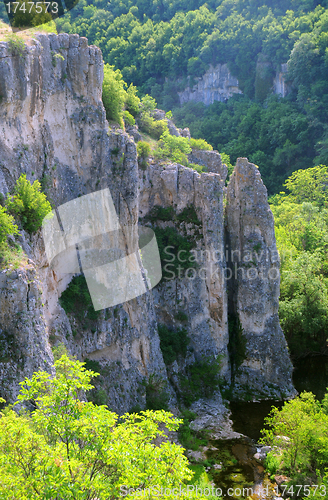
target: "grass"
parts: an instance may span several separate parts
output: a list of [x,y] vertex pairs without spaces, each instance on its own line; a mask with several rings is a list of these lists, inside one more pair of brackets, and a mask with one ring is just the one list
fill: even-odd
[[22,248],[17,244],[3,244],[0,248],[0,270],[3,270],[9,268],[12,270],[17,269],[21,267],[26,267],[28,264],[28,258]]
[[55,25],[54,21],[39,26],[35,28],[31,28],[24,30],[19,30],[16,28],[12,28],[7,24],[0,20],[0,41],[7,41],[13,35],[23,41],[27,45],[32,45],[33,37],[38,33],[57,33],[56,25]]

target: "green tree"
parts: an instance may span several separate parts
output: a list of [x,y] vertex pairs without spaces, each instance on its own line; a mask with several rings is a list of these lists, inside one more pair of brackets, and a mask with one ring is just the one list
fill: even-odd
[[31,233],[36,231],[41,227],[43,219],[52,211],[51,206],[44,193],[41,192],[41,183],[37,180],[32,184],[28,181],[25,174],[22,174],[17,181],[13,195],[8,195],[7,202],[8,210],[16,215],[20,218],[23,228]]
[[324,165],[320,165],[315,167],[295,171],[286,181],[284,185],[290,192],[288,199],[296,203],[301,203],[308,201],[316,204],[319,206],[327,206],[328,198],[328,167]]
[[327,436],[328,426],[328,416],[323,407],[315,398],[312,393],[303,392],[299,397],[285,403],[281,410],[274,407],[265,421],[267,427],[262,430],[262,442],[269,444],[274,447],[269,456],[269,460],[275,457],[277,472],[282,472],[287,473],[293,477],[297,477],[301,472],[304,478],[311,472],[316,471],[317,476],[317,480],[322,478],[328,458],[328,440]]
[[168,130],[161,135],[158,147],[155,155],[159,158],[166,158],[183,165],[186,165],[188,161],[186,156],[191,153],[191,149],[188,138],[174,136],[170,134]]
[[0,248],[7,240],[8,235],[13,235],[18,233],[18,229],[17,225],[16,225],[13,217],[7,213],[7,208],[0,205]]
[[114,66],[110,66],[106,63],[104,66],[104,74],[102,98],[103,102],[106,112],[106,118],[116,122],[123,126],[123,112],[126,99],[126,92],[124,88],[125,84],[123,80],[122,73],[118,70],[114,71]]
[[[18,414],[9,407],[0,414],[0,498],[29,500],[34,499],[70,498],[77,500],[90,500],[94,498],[117,498],[125,488],[176,487],[193,477],[181,446],[165,441],[158,446],[153,441],[165,433],[158,427],[163,424],[170,430],[176,430],[181,422],[165,411],[145,411],[138,414],[126,414],[120,417],[103,406],[97,406],[84,400],[83,393],[93,388],[89,381],[97,374],[84,368],[83,364],[64,355],[55,362],[56,376],[41,372],[35,373],[32,378],[22,382],[18,403],[34,402],[35,411]],[[135,497],[131,493],[128,498]]]

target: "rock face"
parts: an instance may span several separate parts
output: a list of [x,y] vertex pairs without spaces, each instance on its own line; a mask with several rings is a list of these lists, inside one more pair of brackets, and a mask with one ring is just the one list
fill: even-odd
[[258,168],[243,158],[239,158],[227,189],[226,224],[228,248],[227,268],[229,269],[229,312],[236,321],[235,327],[240,327],[240,338],[235,337],[236,342],[245,340],[245,355],[236,373],[236,382],[246,389],[246,386],[257,394],[264,396],[271,393],[278,395],[283,386],[287,394],[294,392],[290,377],[292,367],[287,351],[287,344],[279,323],[278,311],[280,287],[279,258],[276,246],[273,216],[267,202],[267,191],[262,181]]
[[[257,376],[266,387],[273,383],[271,395],[292,394],[291,367],[277,316],[279,288],[279,264],[275,263],[276,276],[273,281],[258,280],[255,285],[237,278],[227,286],[226,241],[236,248],[244,248],[244,234],[264,247],[275,248],[272,216],[267,205],[265,188],[255,167],[243,162],[238,164],[228,188],[227,227],[228,240],[225,233],[224,205],[226,169],[216,151],[193,151],[189,161],[206,167],[207,172],[199,173],[182,165],[150,163],[146,170],[138,169],[135,141],[131,135],[115,127],[109,129],[101,99],[103,64],[100,49],[87,45],[87,40],[76,35],[38,35],[28,43],[23,56],[12,54],[7,44],[0,41],[0,191],[3,195],[12,190],[20,174],[25,173],[30,181],[38,178],[55,208],[81,196],[109,188],[120,224],[137,230],[139,222],[165,234],[169,228],[192,248],[194,261],[188,266],[183,261],[188,253],[181,253],[182,271],[173,266],[155,289],[120,305],[103,310],[91,320],[86,311],[65,312],[59,300],[74,275],[63,271],[64,260],[51,267],[45,255],[44,243],[40,232],[30,236],[23,232],[19,240],[27,258],[15,271],[12,266],[0,272],[0,395],[11,401],[15,400],[20,381],[37,369],[52,371],[53,356],[50,348],[62,341],[69,352],[102,373],[93,397],[119,413],[123,413],[138,405],[143,407],[150,392],[167,391],[171,407],[175,405],[181,370],[196,360],[221,357],[222,374],[228,384],[232,374],[239,386],[248,384],[258,390]],[[158,332],[158,324],[187,330],[190,341],[186,359],[175,362],[167,369],[164,363]],[[232,307],[239,318],[247,341],[247,355],[240,368],[240,375],[235,374],[228,325],[228,313]],[[188,130],[180,131],[171,123],[172,133],[188,136]],[[244,175],[244,170],[248,172],[242,186],[238,175]],[[131,245],[131,251],[138,251],[136,239]],[[249,220],[242,210],[250,211]],[[232,305],[228,307],[228,289]]]
[[213,67],[212,64],[203,76],[194,78],[194,84],[189,86],[181,92],[178,92],[180,103],[181,105],[192,100],[198,102],[202,102],[207,105],[211,104],[215,101],[225,101],[231,97],[234,93],[241,94],[242,92],[238,86],[238,80],[234,77],[231,74],[227,64],[219,65]]
[[[182,91],[178,93],[180,105],[190,101],[202,102],[206,105],[210,105],[215,101],[225,102],[235,94],[242,94],[242,90],[239,87],[238,79],[231,74],[227,64],[222,65],[218,64],[214,68],[211,64],[209,68],[201,77],[188,77],[189,81],[189,85]],[[271,62],[265,58],[264,64],[258,63],[257,67],[255,84],[256,96],[259,100],[264,100],[268,94],[273,93],[285,97],[290,90],[286,82],[287,64],[283,64],[276,70]],[[264,75],[261,75],[263,69],[267,70]]]

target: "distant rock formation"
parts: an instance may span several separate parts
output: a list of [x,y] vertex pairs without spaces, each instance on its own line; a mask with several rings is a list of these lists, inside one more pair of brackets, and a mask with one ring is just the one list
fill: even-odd
[[[201,76],[197,77],[188,76],[189,84],[183,91],[178,92],[180,106],[190,101],[202,102],[206,105],[209,105],[216,101],[225,102],[235,94],[241,94],[243,93],[239,86],[238,79],[231,74],[227,64],[219,64],[215,66],[210,65],[209,69]],[[264,100],[270,92],[285,97],[289,91],[289,87],[286,82],[287,64],[281,64],[278,70],[274,69],[271,62],[266,59],[267,58],[260,53],[256,73],[255,90],[259,100]],[[264,69],[269,69],[268,75],[262,75]]]
[[[181,105],[189,101],[202,102],[207,105],[211,104],[215,101],[225,101],[230,98],[233,94],[241,94],[242,92],[238,86],[238,79],[232,76],[227,64],[220,64],[214,67],[211,65],[204,75],[200,77],[193,77],[194,83],[181,92],[178,92],[180,103]],[[189,82],[191,82],[191,77],[189,77]]]

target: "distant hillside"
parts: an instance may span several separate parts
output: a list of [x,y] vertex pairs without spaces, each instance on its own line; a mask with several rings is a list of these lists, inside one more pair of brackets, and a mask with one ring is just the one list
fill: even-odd
[[[328,120],[326,111],[328,99],[328,2],[312,0],[210,0],[205,3],[201,0],[152,0],[130,0],[123,2],[119,0],[81,0],[77,6],[57,21],[58,32],[78,33],[101,48],[105,62],[121,70],[124,80],[137,86],[140,94],[151,93],[161,108],[172,111],[178,126],[189,126],[193,136],[205,138],[215,148],[230,155],[232,163],[240,156],[246,156],[261,167],[261,173],[270,193],[278,192],[283,182],[294,170],[328,162]],[[191,78],[203,75],[209,66],[227,63],[232,75],[237,77],[244,96],[234,96],[227,105],[216,103],[206,108],[201,104],[188,103],[179,109],[178,92],[186,87],[188,74]],[[289,61],[288,75],[291,92],[286,99],[270,97],[273,77],[282,64]]]

